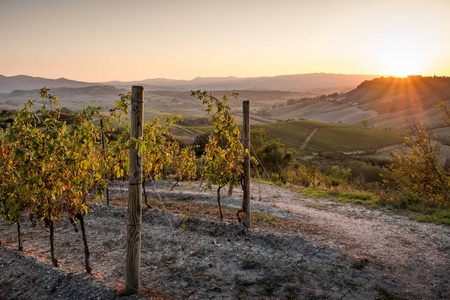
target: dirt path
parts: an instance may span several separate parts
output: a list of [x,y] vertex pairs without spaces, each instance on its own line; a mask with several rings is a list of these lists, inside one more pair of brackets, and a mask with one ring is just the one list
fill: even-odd
[[[395,144],[387,146],[381,148],[375,149],[375,154],[386,153],[387,153],[389,157],[389,153],[393,152],[393,150],[397,150],[401,148],[402,146],[402,144]],[[349,155],[355,155],[366,154],[367,152],[367,150],[353,150],[351,151],[346,151],[342,152],[342,154]]]
[[303,143],[300,148],[302,150],[304,150],[309,142],[313,136],[318,130],[318,128],[314,128],[316,129],[313,129],[309,135],[308,135]]
[[[295,219],[315,226],[299,229],[298,233],[286,233],[257,229],[247,231],[239,224],[232,224],[190,217],[185,221],[177,215],[167,214],[163,211],[147,209],[143,211],[141,277],[142,289],[139,298],[146,299],[155,294],[166,298],[209,299],[450,299],[449,284],[450,227],[418,223],[383,210],[365,208],[357,205],[337,203],[331,201],[310,199],[289,190],[269,185],[260,185],[262,200],[252,202],[252,210]],[[16,228],[0,220],[0,238],[3,242],[0,252],[0,299],[137,299],[122,295],[125,265],[126,207],[95,204],[93,213],[86,218],[94,272],[91,277],[83,273],[82,241],[80,235],[63,222],[57,231],[56,250],[62,266],[57,269],[50,266],[48,235],[42,228],[31,228],[25,219],[23,225],[25,249],[23,253],[16,251]],[[216,203],[214,192],[197,193],[198,183],[183,183],[173,192],[167,191],[171,183],[159,182],[158,189],[162,198],[183,201],[197,201]],[[240,207],[240,191],[236,190],[233,197],[223,196],[223,205],[231,207]],[[126,194],[126,189],[117,185],[112,187],[111,195]],[[259,199],[258,186],[253,185],[254,198]],[[186,229],[180,232],[182,223]],[[155,191],[148,192],[156,197]],[[169,219],[174,229],[168,223]]]

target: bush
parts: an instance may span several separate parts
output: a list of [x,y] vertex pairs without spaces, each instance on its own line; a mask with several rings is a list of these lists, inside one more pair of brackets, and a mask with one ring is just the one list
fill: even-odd
[[282,174],[282,178],[287,182],[294,185],[306,187],[313,186],[317,185],[316,179],[319,178],[318,174],[318,170],[315,166],[309,167],[299,163],[296,167],[292,168],[287,168],[283,170]]
[[417,196],[423,202],[442,207],[450,207],[450,175],[438,163],[438,159],[440,151],[440,145],[437,136],[433,140],[423,124],[418,124],[413,120],[408,123],[410,129],[411,137],[405,137],[405,144],[411,149],[409,154],[405,148],[401,154],[391,154],[393,161],[392,165],[387,169],[391,177],[400,187],[405,194],[409,194]]
[[360,161],[352,161],[348,163],[348,168],[351,168],[351,173],[348,179],[356,184],[361,185],[361,184],[377,182],[380,183],[385,179],[388,173],[385,169],[377,165],[374,165]]
[[283,183],[279,175],[280,174],[275,173],[271,173],[270,178],[271,182],[272,182],[277,185],[282,185]]

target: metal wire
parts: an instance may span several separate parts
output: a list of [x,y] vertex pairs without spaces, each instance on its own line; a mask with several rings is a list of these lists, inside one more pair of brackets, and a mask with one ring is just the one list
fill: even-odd
[[[250,148],[251,148],[254,154],[254,158],[255,157],[262,168],[268,180],[273,184],[275,184],[270,177],[266,169],[257,155],[254,149],[250,143]],[[305,237],[305,231],[303,227],[298,224],[298,221],[297,223],[297,230],[300,234],[300,230],[298,229],[302,229],[303,237]],[[286,211],[289,212],[289,208],[288,208],[286,203],[284,202],[283,202]],[[255,169],[256,173],[257,171],[256,166],[253,164],[252,164]],[[274,201],[272,197],[272,205],[274,205]],[[278,196],[280,195],[278,192]]]
[[194,286],[194,292],[197,296],[199,300],[200,299],[199,295],[198,295],[194,277],[189,266],[187,262],[187,260],[177,236],[174,232],[175,232],[175,228],[173,226],[169,216],[163,200],[157,188],[153,178],[151,175],[147,165],[147,172],[148,176],[151,180],[153,187],[156,192],[158,196],[158,198],[163,208],[166,218],[171,229],[171,232],[177,244],[182,257],[183,262],[184,261],[190,277],[191,277],[193,288]]

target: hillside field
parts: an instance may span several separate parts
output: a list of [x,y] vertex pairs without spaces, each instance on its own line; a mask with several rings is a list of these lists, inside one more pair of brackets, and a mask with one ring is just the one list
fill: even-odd
[[300,149],[308,136],[315,130],[305,148],[305,152],[331,152],[342,151],[369,150],[381,148],[390,145],[401,143],[403,142],[403,138],[402,134],[392,131],[360,127],[351,125],[327,123],[308,120],[297,120],[293,121],[284,121],[271,124],[258,124],[251,127],[253,129],[261,128],[267,130],[269,140],[275,139],[279,138],[282,143],[289,147]]
[[[404,135],[398,132],[379,129],[366,128],[352,125],[327,123],[308,120],[296,120],[292,121],[282,121],[270,124],[252,124],[251,131],[262,129],[267,130],[267,141],[280,139],[281,143],[288,147],[309,152],[338,152],[364,150],[374,150],[388,146],[402,143],[404,139]],[[207,133],[212,130],[212,126],[178,126],[171,130],[176,137],[183,140],[192,140],[195,135]],[[311,133],[313,133],[309,141],[303,150],[302,147],[305,141]]]

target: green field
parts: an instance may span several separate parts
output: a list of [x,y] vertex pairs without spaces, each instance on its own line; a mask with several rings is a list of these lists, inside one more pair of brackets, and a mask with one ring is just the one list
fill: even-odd
[[[311,132],[317,129],[306,147],[302,152],[306,153],[311,152],[334,152],[364,150],[373,150],[387,146],[402,143],[404,139],[402,134],[394,131],[366,128],[350,125],[327,123],[308,120],[297,120],[293,121],[284,121],[271,124],[256,124],[251,126],[251,130],[264,129],[268,132],[267,140],[280,139],[282,143],[288,147],[300,149],[305,140]],[[212,131],[212,126],[188,126],[185,131],[189,134],[191,140],[193,133],[201,134]],[[183,131],[178,131],[177,137],[183,137]]]
[[317,129],[308,143],[305,149],[306,152],[328,152],[341,151],[370,150],[379,148],[394,144],[403,143],[403,135],[394,131],[366,128],[351,125],[327,123],[308,120],[297,120],[293,121],[285,121],[272,124],[265,124],[253,125],[251,129],[260,128],[267,130],[269,139],[274,139],[279,138],[283,144],[289,147],[300,148],[307,137],[313,130]]

